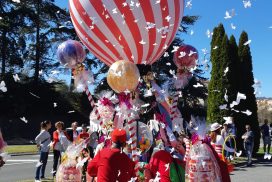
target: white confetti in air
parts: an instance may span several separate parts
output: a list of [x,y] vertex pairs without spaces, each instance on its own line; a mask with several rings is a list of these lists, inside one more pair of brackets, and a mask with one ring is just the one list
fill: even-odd
[[166,63],[167,66],[171,66],[171,63],[169,62]]
[[164,57],[169,57],[169,53],[167,52],[165,52],[164,55]]
[[177,51],[179,47],[180,46],[173,46],[173,50],[170,52],[172,53]]
[[57,108],[57,103],[55,101],[53,104],[54,109],[56,106]]
[[186,6],[184,7],[191,9],[193,5],[192,4],[192,0],[188,0],[186,3]]
[[186,56],[186,52],[181,51],[179,56],[178,57],[178,58],[182,58],[182,57]]
[[149,103],[141,105],[142,109],[143,108],[150,106],[150,104]]
[[245,8],[250,8],[251,6],[252,5],[250,0],[243,0],[244,9]]
[[124,92],[126,95],[130,94],[130,92],[127,88]]
[[13,74],[13,78],[15,82],[19,82],[20,80],[19,76],[17,75],[19,74],[15,74],[14,76]]
[[241,113],[243,113],[249,116],[252,115],[252,112],[248,110],[244,111],[241,111]]
[[141,40],[139,43],[143,45],[147,43],[143,41],[145,40]]
[[7,88],[5,82],[3,81],[1,81],[0,86],[0,90],[3,92],[7,92]]
[[195,84],[197,85],[193,85],[193,87],[198,88],[199,87],[203,87],[203,85],[199,83]]
[[219,46],[216,46],[212,49],[216,50],[218,47]]
[[168,164],[165,164],[166,169],[165,170],[166,172],[169,168],[169,164],[170,166],[169,162]]
[[160,4],[160,2],[162,1],[158,0],[154,3],[156,4]]
[[227,68],[224,70],[224,75],[225,77],[228,71],[229,71],[229,67],[225,67]]
[[19,118],[23,121],[23,122],[28,123],[28,120],[24,117]]
[[38,161],[36,165],[36,167],[41,167],[39,166],[43,165],[43,163],[39,161]]
[[245,46],[250,44],[251,42],[251,40],[246,41],[243,45]]
[[194,31],[192,29],[190,32],[190,35],[193,35],[194,33]]
[[72,110],[70,111],[66,112],[68,113],[74,113],[76,111]]
[[171,17],[169,15],[165,18],[167,21],[168,22],[170,22]]
[[231,22],[231,27],[234,31],[236,28],[236,26],[232,23]]
[[227,109],[227,104],[223,104],[225,105],[220,105],[219,108],[221,110],[223,110]]
[[238,157],[240,157],[242,153],[241,149],[238,153],[236,151],[235,155]]
[[228,19],[232,18],[232,17],[228,11],[225,12],[225,17],[223,18]]
[[188,56],[193,56],[191,55],[198,53],[196,52],[195,52],[191,50],[190,51]]
[[11,0],[16,3],[20,3],[20,0]]

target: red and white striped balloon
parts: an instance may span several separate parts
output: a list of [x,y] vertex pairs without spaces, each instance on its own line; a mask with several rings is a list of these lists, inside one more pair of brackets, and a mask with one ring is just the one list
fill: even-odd
[[98,58],[109,66],[116,61],[121,60],[128,60],[136,64],[151,64],[160,58],[160,57],[168,47],[174,39],[182,18],[184,9],[184,0],[108,0],[69,0],[69,6],[72,22],[79,37],[88,49]]

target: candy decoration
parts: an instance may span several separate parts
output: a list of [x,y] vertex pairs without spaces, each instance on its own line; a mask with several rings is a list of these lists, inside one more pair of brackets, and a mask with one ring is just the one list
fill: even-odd
[[117,0],[91,0],[87,1],[81,0],[69,0],[69,8],[72,21],[78,36],[93,54],[102,61],[109,66],[117,60],[123,59],[138,64],[151,64],[157,60],[170,45],[174,38],[178,29],[183,15],[184,5],[184,0],[161,0],[157,2],[153,0],[140,0],[136,2],[133,1],[129,2]]
[[196,62],[198,59],[198,53],[197,49],[190,45],[183,45],[178,48],[178,49],[174,54],[174,58],[173,56],[174,62],[179,69],[182,70],[187,69],[185,70],[190,70],[190,69],[195,67],[196,66]]
[[58,60],[65,66],[72,69],[73,68],[74,68],[79,64],[83,62],[86,56],[85,50],[80,42],[73,40],[67,40],[58,46],[57,53]]
[[138,84],[138,83],[140,76],[139,71],[136,65],[128,61],[120,60],[111,65],[111,66],[108,72],[107,79],[107,81],[109,85],[115,92],[119,93],[128,91],[131,92],[135,90]]

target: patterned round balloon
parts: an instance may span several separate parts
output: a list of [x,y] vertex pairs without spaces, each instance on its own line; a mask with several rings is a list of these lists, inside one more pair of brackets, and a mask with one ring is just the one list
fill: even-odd
[[72,21],[78,36],[88,49],[98,58],[106,64],[109,65],[113,64],[116,60],[127,60],[137,64],[151,64],[160,58],[160,57],[174,39],[182,18],[184,9],[184,0],[144,0],[132,1],[110,0],[69,0],[69,7]]
[[73,40],[67,40],[58,46],[57,52],[57,56],[60,62],[65,66],[71,68],[71,69],[76,67],[77,65],[78,64],[83,62],[86,56],[86,53],[81,43],[77,41]]
[[137,87],[140,76],[139,71],[136,65],[128,61],[120,60],[111,65],[110,69],[109,69],[107,77],[107,81],[109,85],[115,92],[119,93],[123,92],[127,90],[130,91],[134,91],[136,88]]
[[190,45],[183,45],[178,48],[178,49],[174,54],[174,62],[179,69],[183,69],[185,68],[187,70],[196,66],[196,63],[198,59],[198,53],[197,49]]

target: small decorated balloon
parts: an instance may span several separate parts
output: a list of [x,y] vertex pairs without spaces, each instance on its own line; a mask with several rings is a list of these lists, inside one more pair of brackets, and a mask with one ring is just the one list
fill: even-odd
[[198,53],[197,49],[190,45],[183,45],[178,48],[179,49],[175,52],[174,57],[174,62],[178,68],[179,69],[184,70],[182,69],[190,70],[190,69],[195,67],[198,59]]
[[86,53],[81,43],[77,41],[73,40],[67,40],[58,46],[57,53],[58,60],[62,63],[61,64],[65,66],[65,67],[72,68],[70,69],[76,68],[77,65],[83,62],[86,57]]
[[136,88],[137,87],[140,76],[139,71],[136,65],[131,62],[122,60],[120,60],[112,64],[108,72],[107,79],[107,81],[109,85],[115,92],[119,93],[127,91],[134,91]]

